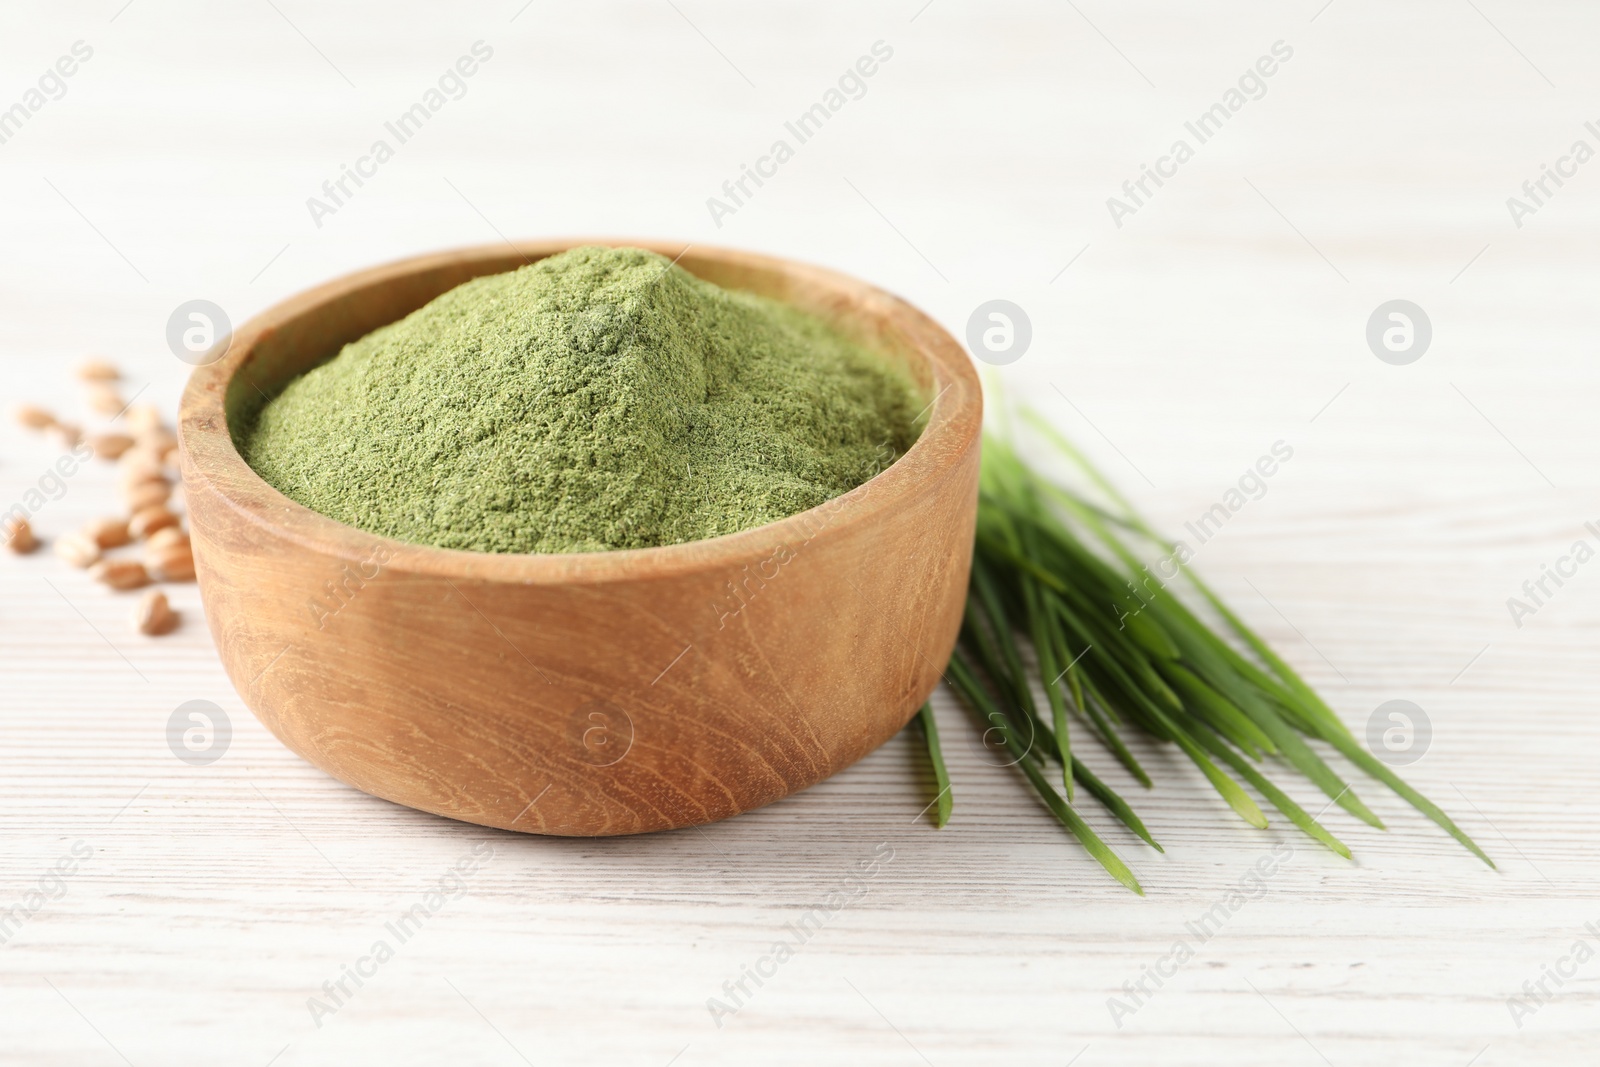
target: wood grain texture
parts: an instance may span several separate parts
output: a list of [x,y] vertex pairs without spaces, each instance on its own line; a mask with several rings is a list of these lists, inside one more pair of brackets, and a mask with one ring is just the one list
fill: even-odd
[[405,260],[332,281],[255,316],[196,370],[185,394],[178,433],[202,596],[218,650],[241,697],[278,738],[318,767],[378,797],[481,825],[544,834],[600,836],[672,829],[720,820],[780,799],[848,767],[899,731],[936,686],[960,624],[972,551],[982,403],[978,380],[964,351],[929,319],[887,293],[833,272],[733,250],[645,243],[694,275],[801,307],[899,363],[927,398],[927,424],[911,450],[850,492],[787,519],[725,537],[656,549],[557,555],[490,555],[407,544],[347,527],[296,504],[264,482],[239,457],[234,436],[263,398],[353,341],[474,277],[507,271],[582,244],[639,245],[634,239],[573,239],[490,246]]
[[[1130,799],[1168,852],[1158,857],[1091,809],[1087,817],[1137,868],[1147,899],[1113,885],[1014,779],[987,766],[967,712],[934,693],[956,791],[953,823],[936,832],[920,812],[934,797],[911,733],[812,788],[737,818],[697,829],[599,840],[484,831],[372,798],[299,759],[248,712],[219,661],[193,584],[170,591],[184,625],[159,641],[128,630],[130,604],[42,554],[0,560],[0,907],[11,907],[80,839],[95,853],[0,951],[0,1063],[26,1065],[604,1064],[631,1067],[844,1063],[888,1067],[1510,1067],[1592,1063],[1600,978],[1590,962],[1519,1027],[1506,1006],[1598,920],[1600,570],[1591,562],[1518,629],[1505,602],[1600,518],[1600,364],[1594,357],[1600,174],[1591,162],[1519,230],[1504,202],[1596,118],[1598,10],[1576,4],[1067,4],[635,2],[585,5],[239,4],[141,0],[127,6],[41,5],[0,15],[5,104],[80,37],[97,53],[0,153],[0,402],[29,399],[96,426],[69,368],[88,353],[111,354],[143,395],[173,413],[190,368],[168,354],[163,325],[178,303],[202,295],[245,319],[324,280],[406,255],[529,233],[655,233],[823,263],[903,295],[959,338],[979,302],[1007,297],[1032,316],[1034,347],[1001,378],[1087,448],[1162,529],[1181,532],[1280,437],[1296,456],[1198,555],[1197,567],[1324,695],[1358,735],[1382,701],[1409,698],[1432,717],[1432,746],[1405,776],[1448,809],[1501,865],[1495,874],[1379,788],[1361,789],[1390,832],[1328,814],[1354,863],[1239,823],[1184,761],[1141,745],[1157,787],[1137,791],[1099,751],[1082,755]],[[1139,214],[1114,227],[1104,203],[1280,37],[1296,56]],[[480,36],[496,57],[321,228],[304,205]],[[880,37],[895,57],[719,229],[704,204]],[[1294,859],[1120,1028],[1107,1008],[1276,843],[1295,845]],[[706,1006],[884,842],[895,856],[720,1029]],[[496,853],[321,1027],[307,1005],[484,840]],[[1374,307],[1402,296],[1433,317],[1434,349],[1409,368],[1379,364],[1362,337]],[[172,711],[201,698],[232,718],[232,746],[210,767],[180,763],[165,740]],[[112,470],[94,464],[33,518],[47,540],[97,516],[116,491]],[[36,485],[57,451],[0,419],[0,504]],[[1279,783],[1315,812],[1317,792],[1281,773]]]

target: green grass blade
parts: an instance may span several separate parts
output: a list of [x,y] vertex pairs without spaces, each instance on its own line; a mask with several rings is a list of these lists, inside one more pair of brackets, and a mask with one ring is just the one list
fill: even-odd
[[1196,575],[1189,572],[1190,581],[1234,631],[1272,670],[1278,677],[1300,700],[1309,706],[1319,720],[1325,721],[1336,730],[1350,737],[1349,732],[1333,711],[1298,674],[1280,657]]
[[1209,780],[1218,793],[1241,818],[1258,829],[1264,829],[1269,825],[1266,817],[1252,798],[1231,778],[1214,765],[1198,745],[1182,728],[1163,715],[1175,741]]
[[1040,604],[1040,591],[1032,584],[1024,579],[1023,589],[1027,612],[1031,626],[1031,633],[1040,671],[1041,682],[1051,710],[1053,732],[1057,755],[1063,766],[1063,785],[1069,802],[1073,801],[1073,776],[1070,772],[1072,760],[1067,712],[1059,684],[1060,678],[1057,670],[1056,653],[1057,642],[1049,624],[1055,622]]
[[1006,680],[1017,703],[1031,715],[1037,715],[1037,710],[1019,649],[1012,630],[1012,626],[987,567],[975,565],[973,569],[973,586],[978,592],[979,599],[989,619],[1005,671]]
[[1361,747],[1359,743],[1350,738],[1339,736],[1325,739],[1366,773],[1382,782],[1424,815],[1437,824],[1491,868],[1498,869],[1492,859],[1440,809],[1420,793],[1405,783],[1392,769]]
[[1278,748],[1281,755],[1337,804],[1366,823],[1380,829],[1385,828],[1382,820],[1368,808],[1351,787],[1322,760],[1280,715],[1279,711],[1237,674],[1211,641],[1191,627],[1185,626],[1174,630],[1194,671],[1239,708],[1261,728]]
[[963,628],[957,649],[975,655],[999,693],[998,704],[993,701],[986,690],[982,691],[983,698],[988,702],[985,706],[991,718],[1005,718],[1017,729],[1027,728],[1029,732],[1028,755],[1041,764],[1048,762],[1049,752],[1033,743],[1039,734],[1048,732],[1035,715],[1012,695],[1008,677],[992,642],[986,643],[979,639],[982,633],[975,621],[975,614],[982,614],[982,609],[974,604],[974,598],[969,598],[967,623]]
[[1195,736],[1203,745],[1228,764],[1298,828],[1336,853],[1347,859],[1352,858],[1350,850],[1294,801],[1275,786],[1245,759],[1231,749],[1219,738],[1205,731],[1198,731]]
[[1276,753],[1276,747],[1266,733],[1232,703],[1179,663],[1171,662],[1161,666],[1178,691],[1207,722],[1254,759],[1260,759],[1263,752]]
[[1078,706],[1096,728],[1097,734],[1123,765],[1147,789],[1153,787],[1153,783],[1141,765],[1128,749],[1099,705],[1098,698],[1089,693],[1084,693],[1084,699],[1079,699]]
[[966,698],[971,706],[1000,729],[1016,763],[1052,814],[1074,835],[1085,849],[1104,869],[1125,886],[1142,896],[1143,890],[1137,879],[1123,861],[1094,832],[1060,794],[1055,792],[1035,765],[1026,758],[1026,752],[1009,721],[997,712],[958,651],[951,659],[948,676],[960,694]]
[[1017,567],[1051,588],[1061,592],[1065,591],[1066,587],[1059,578],[1035,562],[1022,556],[1019,551],[1004,544],[980,530],[976,538],[979,549],[992,554]]
[[1057,661],[1069,664],[1065,674],[1075,707],[1094,726],[1096,734],[1131,774],[1147,789],[1154,785],[1148,775],[1117,733],[1112,719],[1121,720],[1115,709],[1096,692],[1092,680],[1080,663],[1090,650],[1086,645],[1080,652],[1074,652],[1059,621],[1055,619],[1056,625],[1052,628],[1057,644]]
[[919,711],[919,719],[925,739],[928,756],[934,772],[938,793],[934,807],[934,819],[936,827],[942,828],[950,821],[953,807],[953,798],[949,776],[944,760],[938,731],[931,704],[926,702]]
[[1123,622],[1133,640],[1145,651],[1158,660],[1171,660],[1179,658],[1179,652],[1175,643],[1154,614],[1142,610],[1124,617]]
[[1125,886],[1141,896],[1145,893],[1136,877],[1121,859],[1094,831],[1061,796],[1052,789],[1035,766],[1023,759],[1019,764],[1048,808],[1073,834],[1088,852],[1115,878]]
[[984,669],[996,683],[1009,691],[1010,681],[999,646],[988,620],[987,613],[977,597],[969,595],[965,611],[965,618],[962,634],[964,643],[970,644]]
[[[1224,769],[1229,769],[1306,834],[1342,856],[1349,849],[1265,776],[1254,762],[1275,754],[1349,812],[1379,829],[1384,824],[1312,747],[1313,739],[1329,743],[1369,775],[1388,786],[1491,866],[1488,856],[1441,811],[1365,750],[1327,702],[1188,566],[1144,561],[1157,551],[1175,561],[1181,549],[1158,534],[1088,457],[1036,413],[1023,408],[1021,417],[1075,466],[1091,488],[1083,495],[1044,478],[1022,459],[1009,437],[985,437],[972,584],[960,655],[974,657],[988,673],[982,680],[964,666],[966,684],[952,680],[969,704],[992,720],[1042,800],[1115,877],[1129,873],[1080,818],[1072,803],[1074,783],[1081,784],[1132,830],[1138,816],[1072,755],[1070,711],[1075,706],[1091,733],[1145,786],[1151,781],[1120,736],[1124,725],[1177,744],[1236,813],[1255,826],[1267,825],[1259,804]],[[1031,645],[1049,709],[1048,719],[1033,692],[1024,645]],[[1061,762],[1065,799],[1046,782],[1044,766],[1053,758]],[[1173,581],[1188,581],[1197,596],[1180,598]]]
[[1093,795],[1114,815],[1139,837],[1158,851],[1164,853],[1164,849],[1150,834],[1140,818],[1123,798],[1094,775],[1081,761],[1074,759],[1072,766],[1074,776],[1080,780],[1088,791]]
[[[1123,509],[1125,520],[1143,532],[1148,528],[1127,499],[1065,436],[1032,409],[1024,406],[1020,411],[1020,416],[1038,431],[1081,469],[1114,504]],[[1154,531],[1150,531],[1150,536],[1155,537]]]

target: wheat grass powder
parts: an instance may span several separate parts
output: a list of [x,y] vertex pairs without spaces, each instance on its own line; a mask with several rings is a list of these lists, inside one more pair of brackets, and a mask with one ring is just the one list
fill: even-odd
[[266,481],[297,502],[351,526],[409,542],[485,552],[560,553],[669,545],[736,532],[801,512],[856,487],[904,453],[915,440],[922,399],[905,373],[803,311],[698,279],[657,254],[634,248],[581,247],[455,288],[408,316],[347,345],[337,356],[293,381],[241,428],[243,457]]

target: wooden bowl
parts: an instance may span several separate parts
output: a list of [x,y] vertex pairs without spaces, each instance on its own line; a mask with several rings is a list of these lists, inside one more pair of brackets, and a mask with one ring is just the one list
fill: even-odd
[[[342,277],[275,306],[240,327],[223,357],[194,371],[180,409],[181,464],[201,590],[211,630],[230,678],[246,704],[283,743],[326,772],[373,795],[450,818],[506,829],[560,835],[613,835],[688,826],[726,818],[803,789],[850,765],[902,729],[935,686],[955,640],[964,605],[974,531],[981,414],[981,390],[965,351],[929,318],[890,294],[831,271],[740,251],[648,242],[552,240],[420,256]],[[265,483],[240,457],[230,430],[293,377],[472,277],[502,272],[583,243],[640,245],[719,285],[757,292],[811,311],[910,370],[932,406],[928,424],[911,451],[865,484],[813,510],[737,534],[655,549],[552,555],[487,554],[420,546],[366,533],[304,508]]]

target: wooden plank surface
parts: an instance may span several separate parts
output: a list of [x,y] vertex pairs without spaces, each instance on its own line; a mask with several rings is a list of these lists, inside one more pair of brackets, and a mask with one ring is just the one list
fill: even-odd
[[[1594,10],[1573,3],[1160,5],[647,3],[251,4],[113,0],[16,7],[0,14],[0,109],[18,101],[79,40],[93,50],[0,147],[0,399],[40,401],[93,425],[69,370],[86,353],[114,355],[143,397],[173,409],[187,368],[167,350],[165,322],[183,300],[212,299],[237,320],[317,281],[402,254],[511,236],[627,231],[755,248],[835,266],[901,292],[961,336],[976,305],[1003,297],[1027,310],[1034,341],[996,380],[1082,441],[1162,527],[1181,533],[1280,440],[1294,455],[1199,553],[1197,565],[1361,733],[1385,700],[1412,700],[1432,721],[1430,748],[1405,774],[1460,819],[1501,865],[1490,872],[1389,794],[1361,789],[1391,832],[1328,817],[1358,858],[1344,863],[1281,827],[1247,829],[1172,754],[1144,747],[1159,781],[1136,805],[1168,851],[1160,857],[1096,818],[1150,890],[1141,901],[1109,881],[1007,772],[988,766],[974,727],[944,693],[934,700],[955,779],[955,821],[936,833],[918,813],[933,797],[915,737],[904,736],[808,793],[708,829],[602,842],[510,837],[417,814],[356,793],[295,759],[254,721],[217,666],[192,587],[173,592],[184,626],[159,642],[130,631],[129,606],[45,555],[0,559],[0,916],[65,858],[75,869],[0,947],[0,1062],[27,1064],[667,1063],[1461,1065],[1589,1062],[1600,999],[1600,961],[1577,961],[1575,941],[1600,949],[1593,768],[1600,564],[1584,566],[1518,627],[1506,603],[1600,521],[1594,329],[1600,164],[1582,164],[1516,225],[1506,201],[1583,141],[1599,150]],[[481,39],[493,55],[319,227],[306,206]],[[715,221],[706,206],[880,40],[893,54],[738,210]],[[1106,205],[1282,40],[1293,55],[1118,227]],[[1363,336],[1374,308],[1398,297],[1426,309],[1432,347],[1408,367],[1379,361]],[[168,716],[189,699],[218,703],[234,733],[221,760],[192,767],[167,747]],[[48,539],[105,510],[113,476],[94,464],[47,490],[34,525]],[[0,429],[0,506],[39,486],[58,453],[10,423]],[[847,896],[731,1015],[708,1010],[834,889]],[[382,940],[395,949],[349,996],[324,993]],[[1239,886],[1250,892],[1224,922],[1202,923]],[[404,943],[387,927],[421,902]],[[1547,1003],[1509,1001],[1543,979]]]

